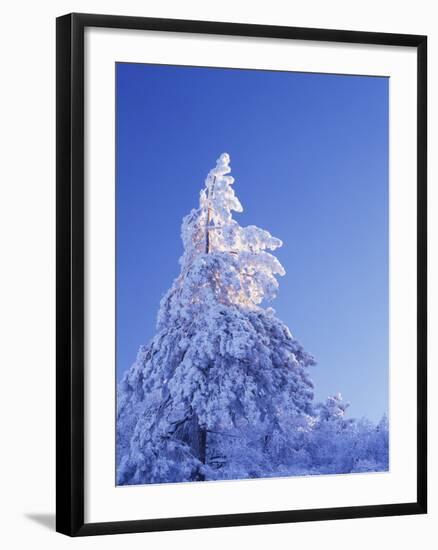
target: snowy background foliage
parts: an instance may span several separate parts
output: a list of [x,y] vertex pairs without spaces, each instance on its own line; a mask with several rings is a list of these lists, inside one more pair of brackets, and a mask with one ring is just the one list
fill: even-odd
[[161,301],[156,334],[148,346],[141,346],[136,361],[126,372],[118,387],[117,404],[117,483],[121,485],[319,474],[384,471],[388,469],[388,423],[385,416],[378,424],[346,417],[347,404],[343,402],[340,394],[330,397],[323,403],[314,403],[313,384],[308,372],[315,361],[294,338],[288,328],[265,303],[275,297],[278,286],[277,277],[286,273],[272,251],[283,245],[281,241],[256,226],[241,227],[233,218],[232,212],[242,212],[242,207],[233,190],[229,154],[223,153],[207,176],[197,209],[192,210],[184,219],[182,225],[183,255],[180,260],[181,272]]

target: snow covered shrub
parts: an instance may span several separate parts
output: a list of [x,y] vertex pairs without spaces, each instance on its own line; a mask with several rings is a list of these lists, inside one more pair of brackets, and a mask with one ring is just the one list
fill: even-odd
[[287,326],[275,316],[274,311],[259,304],[275,297],[278,286],[277,276],[285,275],[283,267],[271,252],[282,245],[281,241],[256,226],[241,227],[232,217],[232,211],[241,212],[242,207],[233,190],[229,154],[223,153],[207,176],[198,207],[185,216],[182,225],[183,255],[180,260],[181,272],[161,301],[156,334],[148,346],[142,346],[132,367],[128,369],[118,387],[117,436],[117,468],[118,484],[135,484],[230,479],[379,470],[387,468],[387,424],[376,426],[343,419],[346,407],[339,396],[329,398],[326,403],[317,405],[313,402],[313,385],[307,369],[316,362],[292,336]]

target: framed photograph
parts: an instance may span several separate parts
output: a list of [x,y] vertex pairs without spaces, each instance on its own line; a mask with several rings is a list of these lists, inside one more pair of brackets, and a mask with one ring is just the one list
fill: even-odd
[[57,531],[76,536],[426,513],[426,149],[426,36],[100,15],[70,14],[57,19]]

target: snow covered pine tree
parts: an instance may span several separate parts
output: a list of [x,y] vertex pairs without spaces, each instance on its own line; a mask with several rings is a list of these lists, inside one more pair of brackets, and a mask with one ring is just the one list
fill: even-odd
[[[124,376],[118,387],[117,438],[117,476],[119,485],[295,475],[330,471],[330,465],[313,464],[314,460],[330,452],[319,447],[331,444],[324,435],[330,425],[330,434],[347,431],[354,436],[351,423],[341,420],[346,406],[340,403],[331,417],[326,406],[313,406],[313,386],[306,369],[315,361],[292,336],[287,326],[275,317],[273,309],[260,306],[262,301],[274,298],[278,287],[276,276],[286,273],[280,263],[268,250],[274,250],[282,245],[281,241],[255,226],[242,227],[232,218],[232,211],[241,212],[242,207],[233,190],[229,154],[223,153],[207,176],[200,198],[199,208],[191,211],[182,224],[183,255],[180,260],[181,273],[161,301],[157,324],[157,333],[149,345],[140,348],[136,361]],[[352,458],[350,472],[359,459],[380,468],[371,450],[366,456]],[[312,441],[313,433],[318,428],[318,454]]]

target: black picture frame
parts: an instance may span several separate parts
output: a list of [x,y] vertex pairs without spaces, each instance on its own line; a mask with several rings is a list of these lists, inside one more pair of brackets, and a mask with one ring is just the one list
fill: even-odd
[[[58,18],[56,24],[57,89],[56,104],[57,132],[56,169],[57,187],[57,260],[56,399],[56,458],[57,464],[56,531],[71,536],[77,536],[264,524],[415,514],[424,514],[427,510],[427,215],[426,167],[427,163],[427,36],[244,24],[73,13]],[[302,510],[169,518],[93,523],[84,523],[84,245],[84,31],[85,27],[99,27],[254,37],[263,37],[299,40],[402,46],[415,48],[417,53],[417,278],[417,426],[417,498],[415,502],[405,503]]]

